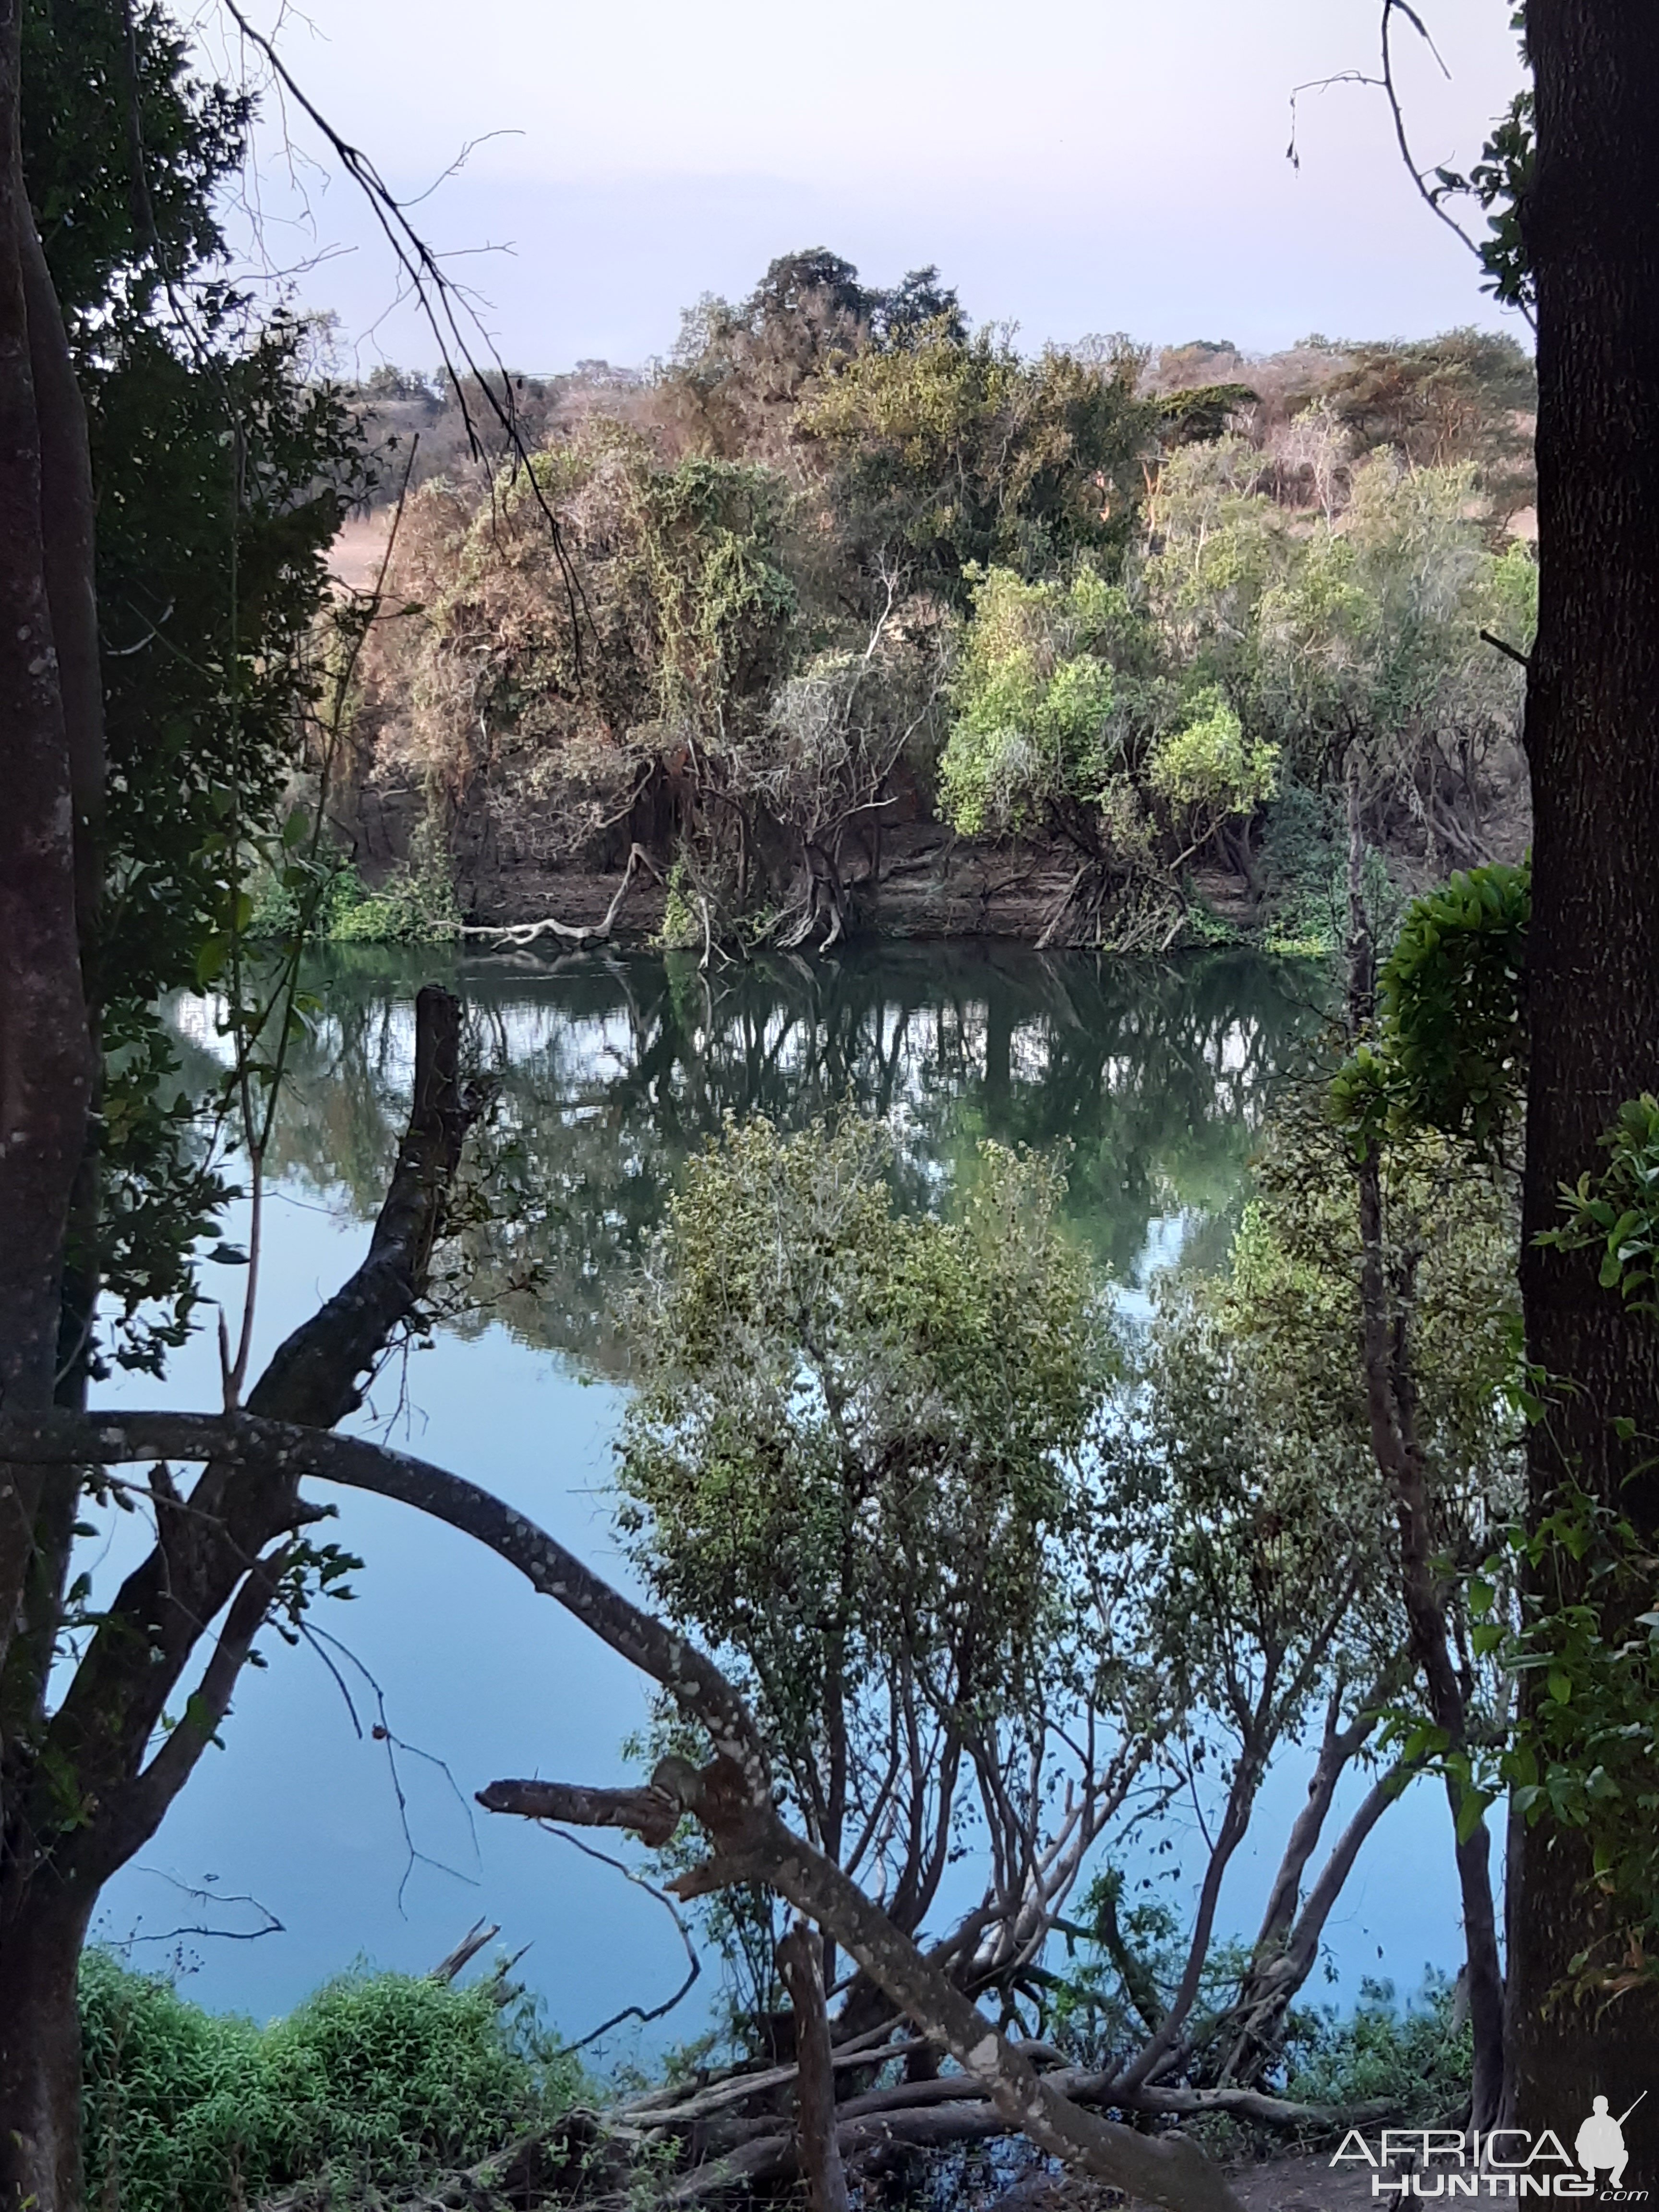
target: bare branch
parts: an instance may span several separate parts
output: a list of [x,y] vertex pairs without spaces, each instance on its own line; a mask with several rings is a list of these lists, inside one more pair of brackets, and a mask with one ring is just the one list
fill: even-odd
[[478,1801],[487,1810],[519,1815],[543,1821],[569,1822],[581,1826],[617,1828],[635,1832],[651,1848],[660,1848],[670,1840],[683,1815],[679,1804],[653,1788],[605,1790],[532,1780],[502,1780],[478,1793]]
[[623,877],[601,922],[585,926],[567,924],[550,915],[530,923],[503,925],[462,925],[460,933],[463,938],[474,938],[514,949],[523,949],[550,935],[564,944],[580,946],[609,940],[619,912],[637,872],[643,871],[660,883],[660,873],[643,848],[635,842],[631,847]]
[[213,1456],[228,1467],[273,1466],[287,1477],[317,1476],[400,1499],[483,1540],[657,1681],[720,1747],[705,1769],[672,1757],[659,1763],[651,1785],[697,1818],[733,1878],[763,1881],[836,1939],[902,2014],[945,2051],[989,2096],[1006,2130],[1024,2132],[1042,2150],[1176,2212],[1239,2212],[1237,2199],[1220,2170],[1178,2132],[1153,2138],[1087,2111],[1042,2081],[1028,2058],[836,1865],[786,1826],[774,1808],[765,1752],[741,1698],[708,1658],[599,1579],[527,1518],[462,1478],[368,1442],[245,1416],[47,1414],[0,1420],[0,1460],[52,1464]]

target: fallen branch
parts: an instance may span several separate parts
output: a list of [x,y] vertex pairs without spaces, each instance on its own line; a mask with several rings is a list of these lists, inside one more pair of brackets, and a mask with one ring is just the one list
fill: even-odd
[[[752,2097],[793,2085],[799,2069],[792,2063],[735,2075],[701,2088],[684,2102],[672,2101],[682,2094],[679,2084],[647,2093],[613,2108],[617,2117],[653,2128],[672,2128],[701,2121],[739,2106]],[[913,2037],[872,2048],[865,2039],[831,2051],[831,2065],[836,2071],[868,2068],[915,2055],[931,2048],[925,2038]]]
[[636,842],[631,846],[624,873],[601,922],[585,926],[568,924],[550,915],[529,923],[506,925],[461,925],[460,935],[522,950],[550,935],[562,943],[579,946],[605,941],[611,938],[618,914],[636,873],[642,869],[660,883],[660,874],[643,848]]

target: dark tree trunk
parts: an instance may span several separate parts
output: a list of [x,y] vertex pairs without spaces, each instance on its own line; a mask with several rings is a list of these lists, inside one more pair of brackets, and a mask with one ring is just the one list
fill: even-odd
[[[15,7],[0,15],[0,744],[7,802],[0,812],[0,1401],[21,1410],[50,1404],[55,1376],[60,1281],[70,1190],[84,1146],[92,1070],[76,927],[75,837],[65,720],[48,584],[43,509],[46,465],[32,356],[27,272],[36,243],[21,176],[19,133],[20,23]],[[27,1470],[0,1468],[0,1811],[10,1740],[32,1720],[33,1701],[5,1664],[35,1563],[33,1526],[41,1484]]]
[[7,2033],[0,2042],[0,2207],[28,2206],[31,2212],[79,2212],[82,2203],[80,2128],[82,2066],[77,1995],[78,1963],[89,1910],[77,1893],[59,1891],[40,1902],[27,1919],[0,1928],[0,1992],[6,2011]]
[[[1540,624],[1528,685],[1526,729],[1534,815],[1534,914],[1529,954],[1531,1046],[1522,1281],[1529,1357],[1571,1384],[1530,1441],[1533,1510],[1542,1509],[1565,1471],[1632,1511],[1650,1537],[1659,1532],[1659,1478],[1624,1479],[1647,1449],[1620,1447],[1609,1422],[1628,1416],[1650,1437],[1659,1431],[1659,1330],[1598,1287],[1593,1259],[1539,1250],[1533,1239],[1557,1218],[1557,1187],[1599,1164],[1597,1140],[1627,1097],[1659,1086],[1659,10],[1631,0],[1528,0],[1526,32],[1536,81],[1536,172],[1522,214],[1538,293]],[[1659,1999],[1650,1990],[1622,1997],[1603,2013],[1550,2001],[1594,1931],[1582,1854],[1546,1822],[1514,1838],[1509,1917],[1509,2111],[1518,2126],[1575,2125],[1600,2092],[1619,2113],[1651,2080],[1659,2044]],[[1659,2184],[1659,2106],[1650,2095],[1630,2124],[1633,2182]]]

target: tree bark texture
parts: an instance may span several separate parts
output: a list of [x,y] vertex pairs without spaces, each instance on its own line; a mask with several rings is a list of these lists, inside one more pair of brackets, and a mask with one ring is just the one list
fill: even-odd
[[795,2088],[797,2160],[807,2189],[808,2212],[850,2212],[847,2177],[837,2138],[835,2081],[819,1940],[807,1923],[797,1920],[778,1946],[777,1964],[791,2001],[795,2025],[797,2075]]
[[[76,892],[84,908],[96,903],[95,854],[83,833],[102,783],[97,762],[77,782],[72,751],[100,729],[85,425],[22,178],[21,155],[21,5],[0,0],[0,765],[6,796],[0,815],[0,1406],[9,1416],[50,1407],[55,1389],[65,1244],[74,1184],[86,1150],[95,1060],[83,988]],[[44,2212],[78,2204],[80,2056],[75,1972],[85,1920],[74,1897],[50,1883],[26,1927],[0,1918],[0,2021],[27,2025],[0,2028],[0,2206],[35,2202]],[[52,1638],[40,1632],[52,1607],[41,1586],[63,1542],[42,1540],[43,1499],[52,1535],[66,1530],[67,1474],[0,1462],[0,1834],[18,1820],[38,1728]]]
[[[45,436],[34,373],[28,270],[39,249],[21,176],[19,125],[21,21],[15,0],[0,10],[0,750],[7,802],[0,812],[0,1403],[15,1411],[50,1404],[56,1372],[59,1295],[70,1194],[85,1141],[94,1068],[82,989],[76,913],[76,834],[66,721],[49,587],[44,498],[49,470],[42,448],[68,442],[63,424]],[[0,1793],[6,1789],[8,1745],[31,1718],[33,1698],[6,1663],[32,1569],[39,1473],[0,1467]]]
[[[1659,1085],[1659,10],[1626,0],[1528,0],[1526,33],[1536,83],[1536,167],[1521,213],[1538,296],[1540,624],[1529,672],[1526,726],[1534,817],[1533,911],[1528,954],[1530,1050],[1522,1279],[1528,1356],[1567,1383],[1530,1439],[1533,1512],[1544,1511],[1564,1472],[1632,1514],[1650,1540],[1659,1534],[1659,1473],[1624,1480],[1652,1445],[1620,1446],[1608,1424],[1620,1415],[1659,1436],[1659,1330],[1598,1286],[1594,1257],[1537,1249],[1535,1235],[1557,1221],[1557,1188],[1601,1165],[1597,1140],[1626,1099]],[[1620,2112],[1651,2081],[1659,2051],[1659,1996],[1633,1991],[1601,2014],[1556,1998],[1571,1960],[1595,1933],[1583,1851],[1545,1821],[1514,1837],[1508,1924],[1509,2116],[1519,2126],[1575,2125],[1599,2092]],[[1659,2186],[1659,2106],[1650,2095],[1629,2124],[1633,2181]]]

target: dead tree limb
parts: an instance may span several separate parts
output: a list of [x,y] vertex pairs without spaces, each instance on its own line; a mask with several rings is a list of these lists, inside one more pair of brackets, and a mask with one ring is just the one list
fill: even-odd
[[430,1972],[427,1978],[435,1982],[453,1983],[475,1956],[501,1933],[501,1925],[481,1919],[475,1923],[460,1942]]
[[575,947],[607,941],[611,938],[621,908],[637,873],[642,871],[660,882],[659,872],[640,843],[631,845],[625,872],[603,919],[599,923],[583,926],[568,924],[550,916],[528,923],[505,925],[466,924],[461,926],[460,935],[520,951],[549,937]]
[[683,1814],[672,1799],[648,1786],[643,1789],[592,1789],[542,1781],[497,1782],[478,1794],[478,1802],[489,1810],[580,1826],[617,1828],[635,1833],[653,1849],[669,1842]]

